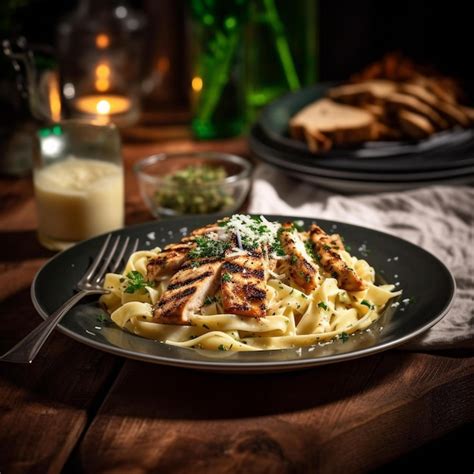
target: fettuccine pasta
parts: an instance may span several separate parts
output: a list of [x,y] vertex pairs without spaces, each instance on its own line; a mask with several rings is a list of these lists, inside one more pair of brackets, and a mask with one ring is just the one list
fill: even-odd
[[[150,278],[150,265],[162,261],[169,251],[159,249],[137,251],[131,255],[122,274],[106,274],[104,286],[109,292],[101,297],[101,302],[111,315],[112,321],[124,330],[143,337],[182,347],[221,351],[252,351],[301,347],[340,339],[344,340],[359,331],[365,330],[377,320],[390,300],[402,292],[394,292],[394,284],[375,285],[375,270],[364,260],[352,256],[341,246],[321,244],[321,235],[313,229],[309,233],[272,223],[261,218],[261,228],[269,227],[267,242],[262,238],[251,250],[240,225],[230,226],[233,218],[223,221],[227,226],[225,238],[236,233],[237,237],[220,254],[212,257],[219,267],[220,275],[199,306],[193,309],[185,320],[174,323],[165,319],[166,315],[157,316],[157,310],[176,285],[174,281],[179,279],[178,270],[154,279]],[[233,296],[225,287],[226,269],[243,252],[260,258],[266,265],[260,283],[265,290],[260,308],[264,305],[263,314],[255,317],[225,310]],[[187,246],[187,259],[191,264],[187,271],[193,273],[192,262],[200,263],[205,257],[195,250],[204,246],[204,240],[191,239]],[[219,230],[205,235],[211,243],[224,241]],[[314,270],[316,276],[311,272],[312,284],[303,272],[306,268]],[[352,288],[346,277],[351,277],[359,287]],[[247,270],[240,267],[240,275],[246,278]],[[278,253],[272,252],[274,241],[278,244]],[[298,239],[306,246],[308,252],[303,251]],[[230,277],[237,281],[238,275],[234,273]],[[185,290],[191,283],[184,282]],[[194,262],[191,255],[198,255]]]

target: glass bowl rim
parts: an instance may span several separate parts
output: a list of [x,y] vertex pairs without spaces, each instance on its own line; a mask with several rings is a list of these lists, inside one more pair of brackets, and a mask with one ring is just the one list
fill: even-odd
[[223,179],[211,181],[207,183],[201,183],[200,186],[211,186],[234,183],[246,179],[250,177],[253,166],[251,162],[237,155],[221,152],[183,152],[169,153],[165,152],[154,154],[142,159],[133,165],[133,171],[138,177],[152,183],[159,183],[168,175],[158,176],[150,174],[146,171],[146,167],[168,159],[183,157],[199,157],[213,159],[213,160],[236,164],[242,167],[242,170],[235,174],[228,176]]

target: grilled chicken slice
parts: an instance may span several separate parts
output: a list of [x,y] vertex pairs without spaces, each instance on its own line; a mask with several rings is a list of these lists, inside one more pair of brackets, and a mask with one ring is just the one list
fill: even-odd
[[158,281],[167,277],[175,273],[179,270],[186,260],[189,252],[194,246],[194,242],[197,237],[201,237],[213,232],[217,232],[220,227],[216,224],[211,224],[200,228],[196,229],[189,235],[185,237],[178,243],[167,245],[164,250],[148,262],[147,267],[147,278],[151,281]]
[[219,277],[223,261],[223,259],[202,259],[184,264],[180,270],[172,277],[166,290],[158,302],[154,305],[153,312],[153,321],[160,323],[167,324],[188,325],[190,316],[199,310],[203,304],[206,297],[210,294],[214,294],[219,283]]
[[339,287],[348,291],[360,291],[366,288],[365,284],[357,275],[354,270],[349,267],[342,259],[338,252],[333,246],[333,238],[327,234],[318,226],[313,224],[310,229],[310,238],[316,252],[319,257],[320,264],[331,276],[337,279]]
[[226,257],[225,261],[222,267],[221,282],[221,290],[223,306],[226,312],[248,317],[260,318],[266,316],[266,273],[265,275],[266,261],[261,251],[250,251],[240,255]]
[[176,273],[186,260],[188,253],[193,246],[192,242],[184,243],[171,244],[165,247],[166,248],[155,257],[149,260],[147,267],[147,279],[150,281],[158,281]]
[[201,237],[211,233],[216,232],[217,233],[221,228],[215,223],[213,223],[200,228],[198,228],[192,231],[190,235],[185,237],[180,241],[183,242],[190,242],[194,241],[197,237]]
[[333,234],[329,236],[330,238],[330,244],[332,248],[337,251],[341,251],[345,250],[345,247],[342,238],[339,234]]
[[280,241],[285,252],[289,257],[289,272],[291,280],[307,294],[317,288],[321,279],[318,266],[309,255],[304,242],[296,230],[291,223],[286,223],[282,225],[282,230],[280,236]]

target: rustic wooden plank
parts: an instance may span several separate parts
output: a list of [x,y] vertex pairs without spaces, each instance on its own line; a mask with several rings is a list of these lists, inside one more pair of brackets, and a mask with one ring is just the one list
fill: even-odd
[[473,419],[474,360],[470,358],[453,358],[428,355],[390,352],[359,360],[294,373],[259,375],[231,375],[203,373],[127,361],[114,386],[86,434],[81,447],[81,462],[86,472],[165,472],[169,473],[240,472],[360,472],[375,468]]
[[[51,338],[32,365],[0,364],[0,473],[30,472],[45,473],[59,473],[88,422],[88,414],[103,398],[122,363],[121,359],[88,348],[56,332]],[[0,265],[0,298],[2,302],[0,309],[1,336],[0,341],[1,354],[42,321],[30,302],[29,289],[34,274],[45,259],[39,258],[27,261]],[[0,248],[2,240],[3,232],[0,237]]]

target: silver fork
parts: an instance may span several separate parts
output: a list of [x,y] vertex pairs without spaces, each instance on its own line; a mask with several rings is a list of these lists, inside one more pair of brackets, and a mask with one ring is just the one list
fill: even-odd
[[[48,318],[44,321],[11,349],[0,357],[0,361],[20,363],[31,363],[34,359],[51,333],[65,314],[85,296],[95,294],[104,294],[109,292],[102,287],[106,272],[115,273],[125,256],[128,256],[135,252],[138,246],[138,239],[135,239],[134,243],[129,251],[127,251],[131,238],[127,237],[121,246],[120,250],[118,250],[121,238],[118,236],[110,247],[111,236],[109,233],[100,250],[83,276],[76,285],[78,292],[69,299]],[[114,263],[112,262],[115,255]]]

